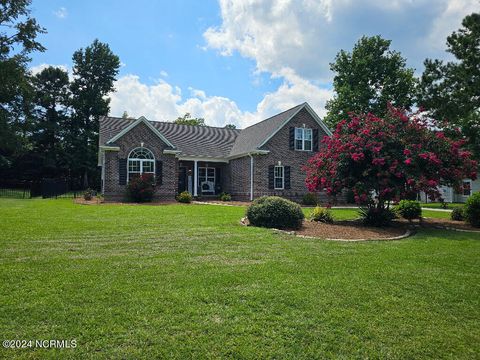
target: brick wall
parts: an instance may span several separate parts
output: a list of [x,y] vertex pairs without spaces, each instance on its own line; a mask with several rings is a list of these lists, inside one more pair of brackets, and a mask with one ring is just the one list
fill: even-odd
[[[281,196],[296,201],[301,201],[304,194],[308,192],[305,183],[306,174],[301,168],[315,153],[312,151],[303,151],[291,150],[289,146],[290,132],[290,127],[302,127],[305,125],[306,128],[318,129],[319,133],[319,146],[321,146],[320,142],[326,134],[306,109],[303,109],[271,139],[261,148],[270,151],[268,155],[256,155],[254,161],[254,196],[273,195]],[[270,165],[277,165],[280,160],[282,166],[290,166],[290,176],[291,188],[283,190],[274,190],[268,188],[268,169]],[[326,198],[324,194],[319,194],[321,202],[325,202]]]
[[141,146],[142,141],[144,147],[149,149],[154,155],[156,160],[161,160],[163,163],[162,180],[162,184],[157,186],[157,190],[155,196],[155,200],[174,200],[177,191],[178,167],[178,162],[174,155],[169,155],[163,154],[163,150],[168,146],[144,124],[140,123],[116,142],[115,145],[120,147],[120,151],[106,151],[105,156],[105,172],[104,193],[106,200],[120,200],[125,198],[126,185],[119,185],[118,159],[126,159],[131,151],[136,148]]

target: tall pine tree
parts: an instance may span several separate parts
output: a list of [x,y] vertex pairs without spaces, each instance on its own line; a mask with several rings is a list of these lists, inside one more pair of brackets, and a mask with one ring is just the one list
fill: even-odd
[[99,120],[100,116],[108,115],[110,100],[107,95],[114,90],[114,82],[118,73],[120,65],[119,57],[112,52],[107,44],[95,40],[91,45],[84,49],[80,49],[73,54],[73,71],[74,79],[71,85],[73,114],[69,126],[68,152],[69,156],[68,160],[74,176],[81,178],[84,186],[97,187],[99,183],[99,173],[97,165]]
[[463,19],[461,28],[457,31],[452,33],[447,39],[447,51],[453,55],[457,60],[445,63],[439,60],[426,59],[424,72],[421,78],[418,103],[435,118],[444,120],[445,131],[455,134],[455,129],[460,127],[462,136],[468,141],[467,145],[473,152],[476,158],[480,160],[480,13],[473,13]]

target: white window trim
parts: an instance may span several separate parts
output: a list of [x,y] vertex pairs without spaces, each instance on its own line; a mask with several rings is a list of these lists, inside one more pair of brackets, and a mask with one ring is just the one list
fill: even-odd
[[[472,195],[472,180],[470,179],[465,179],[467,180],[462,180],[462,191],[461,196],[468,197]],[[470,185],[470,193],[469,195],[465,195],[464,193],[464,189],[463,184],[465,183],[469,183]]]
[[[294,142],[295,140],[294,147],[295,151],[305,151],[309,152],[313,151],[313,130],[310,128],[302,128],[297,127],[295,128],[294,137]],[[305,149],[306,133],[308,129],[310,132],[310,149]],[[300,140],[302,141],[302,145],[301,149],[297,148],[297,141],[298,141]],[[297,130],[300,130],[302,135],[301,138],[297,138]]]
[[[127,159],[127,183],[129,182],[130,178],[130,174],[139,174],[140,176],[144,173],[143,170],[143,163],[146,162],[153,163],[153,172],[144,172],[146,173],[153,174],[154,177],[156,173],[156,165],[155,156],[151,150],[147,148],[143,147],[138,147],[131,150]],[[152,155],[153,159],[149,159],[131,158],[131,154],[138,149],[143,149],[149,151]],[[140,171],[139,173],[130,171],[130,161],[139,161],[140,163]]]
[[[285,182],[285,170],[283,165],[277,165],[275,166],[274,167],[274,190],[284,190]],[[281,178],[282,180],[282,187],[280,188],[276,186],[276,180],[278,179]],[[276,175],[276,169],[278,168],[282,168],[282,176],[280,177]]]

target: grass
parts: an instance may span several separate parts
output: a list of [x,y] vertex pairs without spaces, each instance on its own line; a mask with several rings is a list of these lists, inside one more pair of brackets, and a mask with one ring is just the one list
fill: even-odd
[[[438,203],[438,202],[436,203],[421,203],[421,206],[424,208],[443,209],[442,203]],[[457,207],[461,207],[464,206],[464,203],[446,203],[446,209],[453,209]]]
[[[394,358],[476,358],[480,352],[480,234],[429,230],[402,241],[349,243],[305,239],[276,234],[266,229],[241,227],[238,222],[245,209],[209,205],[123,206],[113,205],[91,206],[74,205],[71,200],[24,200],[0,199],[0,333],[3,339],[76,339],[79,345],[74,349],[0,349],[0,358],[73,358],[77,359],[100,358],[148,359],[159,358]],[[350,216],[348,211],[335,211],[336,216]]]

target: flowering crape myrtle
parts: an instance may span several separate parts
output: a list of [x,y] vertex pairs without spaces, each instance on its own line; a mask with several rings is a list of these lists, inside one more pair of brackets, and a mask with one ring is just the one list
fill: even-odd
[[356,204],[370,207],[385,208],[388,202],[414,197],[419,191],[423,191],[433,200],[442,198],[437,186],[446,185],[459,189],[463,178],[475,179],[478,167],[476,162],[471,159],[471,153],[462,149],[463,140],[453,140],[437,129],[434,120],[422,117],[419,113],[411,114],[399,109],[389,106],[389,111],[383,119],[370,114],[358,116],[351,114],[348,120],[340,121],[331,137],[325,137],[320,152],[310,159],[304,169],[307,173],[306,184],[310,191],[324,191],[333,198],[345,189],[352,189]]

